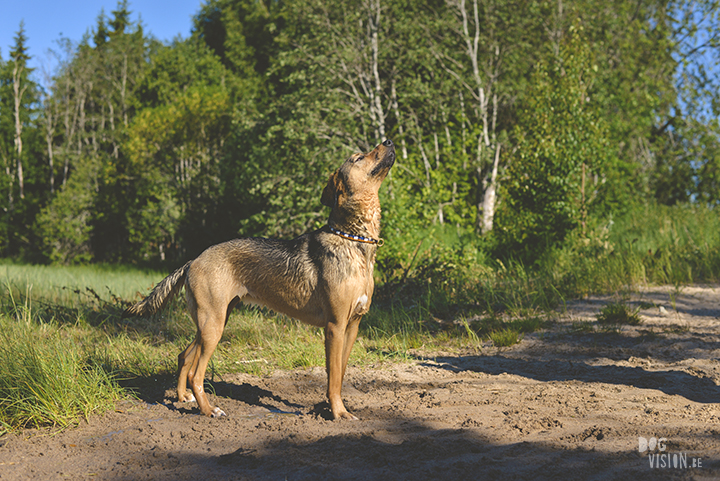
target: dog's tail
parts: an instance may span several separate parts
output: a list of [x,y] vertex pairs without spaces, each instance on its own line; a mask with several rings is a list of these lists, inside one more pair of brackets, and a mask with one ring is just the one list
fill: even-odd
[[178,269],[168,276],[155,286],[149,295],[141,301],[126,309],[122,314],[122,318],[131,317],[141,317],[151,315],[163,309],[172,298],[179,292],[183,285],[192,261],[189,261],[182,267]]

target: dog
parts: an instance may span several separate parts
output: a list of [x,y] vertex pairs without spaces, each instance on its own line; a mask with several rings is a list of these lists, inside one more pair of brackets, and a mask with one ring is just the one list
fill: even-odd
[[[196,401],[202,414],[213,417],[226,415],[221,409],[210,404],[203,387],[207,365],[220,339],[231,311],[240,302],[264,306],[311,325],[324,328],[328,400],[333,419],[358,419],[345,408],[341,395],[341,388],[349,356],[357,335],[360,321],[370,308],[374,287],[373,272],[377,249],[383,242],[380,236],[381,210],[378,193],[382,182],[395,162],[395,148],[392,140],[385,140],[369,153],[358,153],[351,156],[330,176],[321,196],[321,203],[331,208],[327,224],[319,229],[290,240],[258,238],[241,238],[212,246],[158,283],[147,297],[123,312],[123,317],[151,315],[161,310],[184,286],[188,309],[197,327],[195,339],[178,357],[178,379],[177,390],[179,401]],[[187,392],[187,382],[193,393]]]

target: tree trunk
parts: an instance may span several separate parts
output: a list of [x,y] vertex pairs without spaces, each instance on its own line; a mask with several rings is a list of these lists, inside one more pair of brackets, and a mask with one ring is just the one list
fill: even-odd
[[21,77],[24,67],[17,61],[15,61],[12,75],[13,85],[14,107],[15,132],[14,141],[16,158],[19,193],[20,198],[24,200],[24,179],[22,161],[22,152],[23,148],[22,141],[22,123],[20,119],[20,110],[22,98],[27,86],[21,86]]
[[128,125],[128,118],[127,111],[126,98],[128,70],[128,63],[127,53],[123,53],[123,63],[121,85],[121,103],[123,122],[125,127],[129,126]]
[[7,212],[12,212],[14,209],[14,197],[13,193],[14,185],[14,179],[15,177],[13,168],[11,168],[11,164],[12,160],[10,159],[5,159],[5,171],[7,176],[9,180],[8,197],[8,205]]
[[487,184],[482,204],[482,218],[481,231],[483,235],[489,233],[493,227],[494,214],[496,201],[497,177],[498,167],[500,156],[501,145],[498,143],[496,146],[495,156],[489,181]]
[[[500,146],[496,139],[497,117],[497,95],[494,91],[494,85],[499,74],[500,49],[494,39],[492,25],[487,25],[482,30],[491,36],[490,41],[495,53],[494,57],[485,68],[486,79],[481,75],[480,66],[480,54],[479,49],[481,28],[478,0],[472,0],[472,18],[464,0],[452,2],[459,12],[462,25],[461,32],[466,47],[465,52],[469,59],[472,69],[473,88],[465,84],[477,102],[477,113],[483,128],[478,136],[478,150],[477,154],[478,174],[482,175],[485,163],[494,150],[495,156],[489,178],[483,181],[486,187],[482,203],[478,205],[478,226],[484,235],[492,229],[496,198],[497,184],[497,174],[500,157]],[[472,31],[470,26],[471,20],[474,24]],[[453,73],[455,77],[460,78],[459,74]],[[492,106],[489,105],[492,98]]]
[[370,107],[376,122],[376,134],[378,143],[385,140],[385,120],[386,116],[382,104],[382,85],[379,73],[379,61],[378,57],[379,51],[379,32],[381,17],[381,9],[380,0],[370,0],[367,6],[369,15],[369,22],[371,50],[371,70],[374,83],[374,87],[370,89]]
[[[51,106],[46,107],[46,130],[45,134],[47,146],[49,167],[49,181],[50,193],[54,194],[54,159],[53,140],[55,128],[54,123],[54,118]],[[46,101],[52,101],[51,99]]]
[[408,156],[407,153],[407,148],[404,131],[404,125],[401,118],[399,110],[397,97],[396,86],[396,82],[394,77],[391,84],[391,98],[392,107],[394,110],[395,115],[398,126],[398,130],[400,137],[401,148],[401,152],[403,160],[406,160]]

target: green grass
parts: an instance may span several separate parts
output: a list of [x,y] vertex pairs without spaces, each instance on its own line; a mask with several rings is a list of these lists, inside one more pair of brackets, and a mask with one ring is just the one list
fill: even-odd
[[604,306],[596,316],[599,324],[604,325],[619,325],[623,324],[632,325],[638,325],[643,322],[638,313],[640,309],[639,307],[633,310],[623,302],[611,302]]
[[0,314],[0,433],[24,427],[32,427],[49,425],[63,428],[94,412],[101,412],[112,408],[123,395],[112,374],[85,354],[84,341],[78,331],[65,329],[52,323],[37,323],[28,305],[15,306],[13,315]]
[[10,286],[15,294],[24,295],[27,289],[34,298],[43,302],[67,306],[76,305],[84,305],[90,302],[97,302],[97,295],[108,300],[115,297],[128,300],[137,298],[139,293],[146,294],[151,287],[166,274],[117,266],[99,265],[78,266],[66,267],[16,264],[8,262],[0,262],[0,283],[5,287]]
[[[698,205],[673,206],[643,205],[629,209],[628,213],[613,219],[596,220],[589,225],[585,234],[579,231],[571,233],[564,243],[525,263],[511,258],[491,258],[489,253],[501,250],[493,244],[492,236],[483,239],[471,233],[459,232],[448,226],[407,234],[408,241],[400,248],[378,254],[379,266],[385,266],[384,281],[375,297],[385,311],[396,304],[402,309],[413,309],[419,314],[447,319],[485,315],[505,314],[512,318],[534,316],[533,312],[547,312],[569,300],[592,294],[627,292],[648,284],[672,285],[677,291],[684,285],[695,282],[717,282],[720,278],[720,210]],[[418,238],[423,240],[420,249],[415,253]]]

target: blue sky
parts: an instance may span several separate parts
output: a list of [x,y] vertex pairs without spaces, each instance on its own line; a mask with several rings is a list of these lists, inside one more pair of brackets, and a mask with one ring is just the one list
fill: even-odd
[[[26,35],[28,39],[29,53],[32,57],[31,66],[37,69],[43,64],[51,66],[46,50],[57,47],[56,40],[62,36],[78,42],[87,30],[95,26],[98,15],[103,7],[107,16],[116,8],[118,0],[0,0],[0,53],[6,61],[21,20],[24,20]],[[192,16],[198,12],[204,0],[129,0],[129,8],[133,23],[140,17],[145,29],[161,40],[169,41],[178,35],[185,37],[189,35],[192,24]]]

